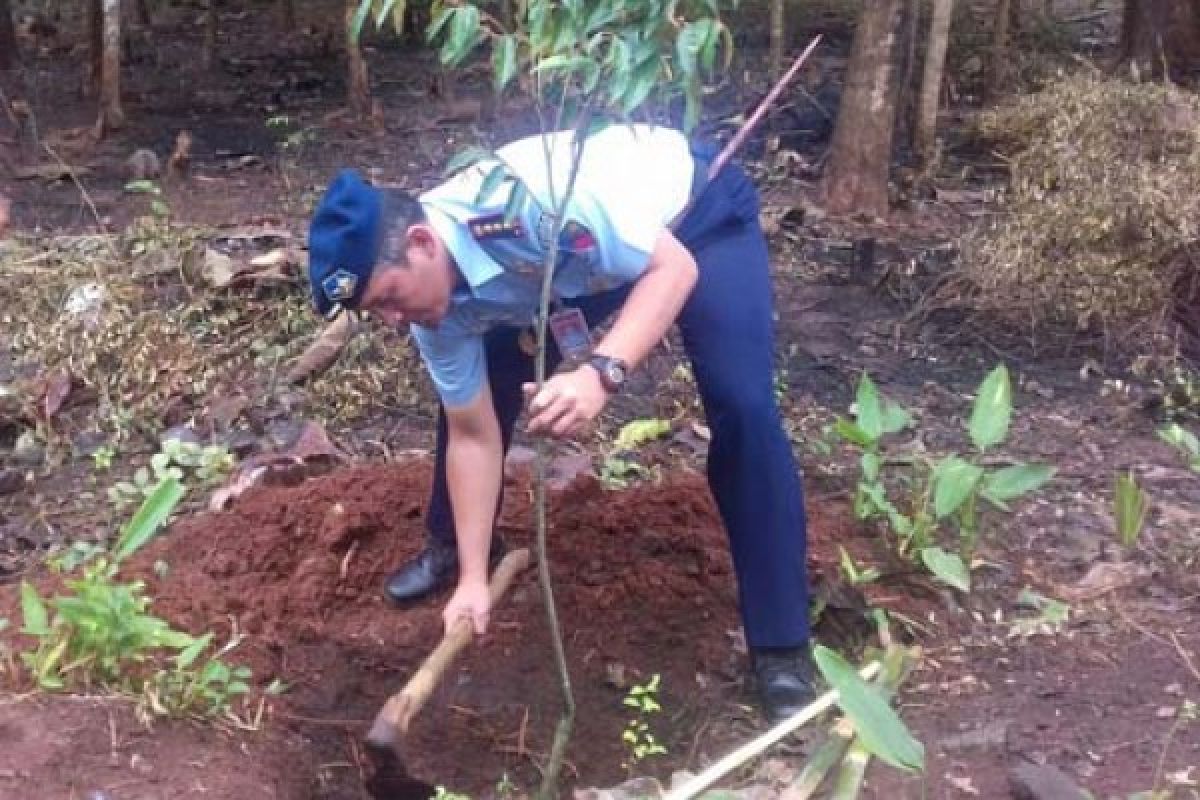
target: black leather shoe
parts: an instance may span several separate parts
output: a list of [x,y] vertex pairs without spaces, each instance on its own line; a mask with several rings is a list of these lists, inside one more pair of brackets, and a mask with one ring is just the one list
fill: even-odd
[[752,666],[761,705],[769,723],[774,725],[794,715],[815,700],[814,670],[808,646],[790,648],[767,648],[753,649],[751,653]]
[[[410,603],[442,589],[452,587],[458,579],[458,556],[455,544],[428,539],[425,548],[410,561],[391,573],[385,580],[384,595],[391,602],[398,605]],[[489,567],[494,569],[506,552],[506,547],[499,535],[493,535],[489,555]]]

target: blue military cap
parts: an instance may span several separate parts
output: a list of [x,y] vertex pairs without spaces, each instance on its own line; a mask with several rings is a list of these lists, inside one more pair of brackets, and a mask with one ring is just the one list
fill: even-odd
[[361,300],[375,264],[379,244],[382,210],[382,197],[380,191],[366,182],[352,169],[341,170],[328,187],[314,213],[309,230],[309,280],[314,305],[318,313],[327,318],[333,318],[341,309],[354,309]]

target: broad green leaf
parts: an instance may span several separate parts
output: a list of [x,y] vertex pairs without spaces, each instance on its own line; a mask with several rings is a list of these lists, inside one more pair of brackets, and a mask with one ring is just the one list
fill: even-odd
[[493,44],[492,59],[494,87],[497,92],[502,91],[515,76],[517,69],[517,40],[515,35],[506,35],[498,38]]
[[1053,477],[1056,471],[1054,467],[1042,464],[1019,464],[986,473],[982,484],[981,493],[993,502],[1013,499],[1041,487]]
[[462,61],[482,38],[480,23],[481,18],[479,9],[471,5],[455,6],[449,25],[450,29],[441,51],[442,60],[446,63],[456,65]]
[[628,85],[617,101],[623,113],[630,114],[639,107],[656,87],[660,72],[660,63],[656,56],[649,59],[642,61],[632,74]]
[[1144,526],[1149,504],[1147,494],[1138,484],[1133,473],[1117,473],[1114,492],[1114,512],[1118,537],[1124,547],[1131,549],[1135,544]]
[[1008,371],[1004,365],[999,365],[984,380],[973,405],[968,427],[970,436],[977,449],[981,452],[1003,441],[1007,435],[1011,419],[1013,404],[1011,384]]
[[858,425],[844,418],[839,417],[834,424],[834,430],[842,439],[862,447],[869,447],[874,441],[870,435]]
[[46,607],[36,589],[27,581],[22,581],[20,589],[20,597],[23,619],[23,632],[30,635],[39,636],[46,636],[50,634],[50,627]]
[[838,705],[850,720],[864,747],[875,756],[900,769],[915,771],[923,768],[924,752],[921,743],[913,737],[903,722],[876,688],[865,682],[852,666],[834,651],[818,644],[814,649],[814,659],[826,681],[838,692]]
[[884,434],[883,417],[883,407],[878,390],[868,374],[864,372],[861,377],[857,388],[855,402],[856,406],[855,413],[859,428],[873,441],[878,439]]
[[935,515],[940,519],[957,511],[975,491],[984,473],[982,468],[952,456],[939,463],[934,472],[935,487],[934,496],[934,505]]
[[636,419],[623,426],[616,438],[614,444],[614,449],[618,451],[627,450],[633,450],[645,443],[666,435],[671,429],[671,421],[664,419]]
[[122,530],[114,549],[113,560],[119,562],[131,555],[149,541],[170,516],[184,495],[185,489],[174,476],[163,479],[146,499],[130,521]]
[[937,579],[965,593],[970,592],[970,575],[969,570],[960,556],[946,551],[938,546],[924,548],[921,552],[922,562]]
[[908,412],[898,404],[885,397],[881,397],[882,407],[882,427],[884,435],[897,433],[910,425],[911,418]]

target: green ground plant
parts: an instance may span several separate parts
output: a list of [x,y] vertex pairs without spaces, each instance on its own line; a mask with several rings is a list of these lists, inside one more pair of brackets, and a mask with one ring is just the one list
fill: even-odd
[[1149,506],[1148,494],[1138,485],[1136,478],[1132,472],[1116,474],[1114,489],[1114,514],[1116,530],[1119,541],[1126,550],[1133,550],[1144,528]]
[[218,445],[205,445],[174,439],[168,439],[162,443],[160,452],[152,457],[149,467],[140,467],[129,481],[121,481],[108,489],[108,498],[118,508],[124,508],[149,496],[164,480],[171,478],[183,484],[192,479],[206,486],[218,483],[232,470],[236,460],[226,447]]
[[[109,549],[87,544],[74,546],[49,563],[51,568],[63,575],[63,591],[44,599],[30,582],[24,581],[19,589],[24,633],[36,639],[36,645],[19,656],[37,686],[45,691],[104,688],[142,696],[153,713],[212,717],[228,710],[231,700],[248,692],[249,670],[230,666],[221,659],[237,642],[236,638],[215,654],[201,661],[213,638],[211,633],[198,637],[173,629],[166,621],[149,612],[151,601],[143,581],[121,581],[118,576],[120,565],[153,538],[173,512],[186,491],[175,476],[167,474],[151,492]],[[167,657],[173,659],[173,668],[165,669],[160,666]]]
[[654,734],[648,718],[662,711],[662,707],[658,700],[658,693],[661,683],[661,676],[657,672],[644,684],[636,684],[631,687],[623,700],[623,705],[634,710],[634,714],[625,726],[621,737],[628,756],[622,767],[630,772],[644,760],[667,754],[667,750],[658,740]]
[[[1013,410],[1011,381],[1006,366],[995,367],[979,387],[966,427],[974,451],[935,457],[918,449],[890,452],[884,439],[912,426],[912,417],[903,407],[882,395],[866,373],[862,376],[857,389],[853,420],[838,418],[835,433],[860,452],[860,478],[855,489],[854,510],[859,520],[883,520],[893,534],[899,554],[925,566],[937,579],[966,593],[970,588],[970,564],[979,536],[979,507],[981,499],[999,510],[1010,511],[1008,502],[1039,488],[1052,478],[1055,470],[1048,465],[1019,463],[999,468],[986,467],[982,458],[1007,438]],[[941,547],[940,541],[942,532],[955,533],[957,553]]]
[[1191,470],[1200,473],[1200,438],[1177,423],[1172,423],[1158,431],[1158,435],[1160,439],[1176,448],[1182,455],[1187,462]]

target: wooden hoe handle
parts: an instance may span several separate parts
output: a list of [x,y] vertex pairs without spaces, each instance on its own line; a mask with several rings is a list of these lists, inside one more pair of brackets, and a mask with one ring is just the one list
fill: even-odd
[[[394,747],[398,737],[405,735],[413,718],[422,708],[450,665],[458,655],[473,640],[473,627],[471,621],[463,618],[442,639],[401,691],[391,696],[376,717],[366,739],[369,744],[386,747]],[[530,566],[533,558],[529,549],[523,548],[510,552],[503,558],[490,579],[489,590],[492,607],[496,607],[507,592],[518,575]]]

